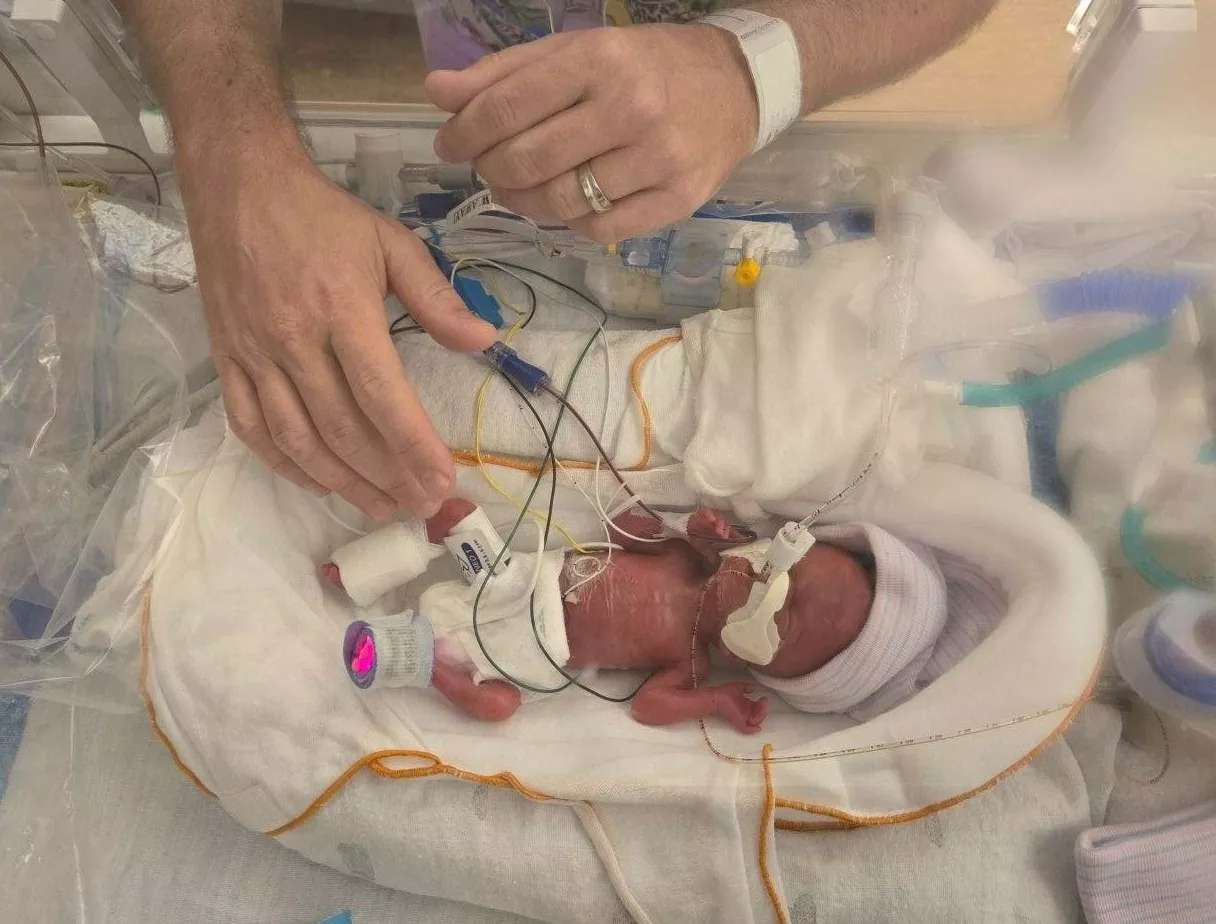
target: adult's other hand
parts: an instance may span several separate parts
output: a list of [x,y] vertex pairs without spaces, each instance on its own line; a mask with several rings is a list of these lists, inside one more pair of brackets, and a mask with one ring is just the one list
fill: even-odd
[[383,302],[388,290],[394,292],[423,328],[444,345],[457,350],[482,350],[494,340],[494,330],[467,311],[417,237],[328,182],[299,150],[275,154],[262,149],[246,160],[237,154],[209,172],[191,170],[184,190],[214,357],[232,429],[273,471],[318,494],[334,491],[371,516],[384,520],[405,507],[424,517],[432,515],[450,492],[455,475],[452,461],[411,388],[387,330]]
[[[757,131],[757,105],[747,65],[734,37],[712,25],[688,24],[596,29],[553,36],[492,55],[463,71],[437,71],[428,76],[425,88],[433,104],[455,115],[438,131],[436,153],[449,162],[471,161],[502,204],[539,221],[561,221],[588,237],[607,244],[685,218],[712,195],[754,145]],[[585,162],[614,207],[596,215],[583,194],[576,170]]]

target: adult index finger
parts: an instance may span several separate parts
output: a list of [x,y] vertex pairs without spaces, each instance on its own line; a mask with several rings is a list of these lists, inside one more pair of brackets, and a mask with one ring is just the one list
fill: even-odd
[[472,161],[500,143],[512,138],[576,104],[586,94],[588,82],[587,65],[573,48],[546,56],[514,70],[482,89],[438,130],[434,150],[444,161],[455,162]]
[[[437,341],[450,349],[472,352],[484,350],[492,344],[497,334],[493,327],[473,314],[452,288],[448,279],[437,267],[427,246],[416,236],[395,222],[383,221],[378,226],[389,287],[417,322]],[[382,339],[387,343],[386,333]]]
[[409,486],[414,479],[421,489],[405,500],[408,505],[421,518],[431,517],[450,494],[454,480],[454,466],[450,453],[440,439],[406,376],[399,357],[387,332],[379,325],[372,326],[357,320],[333,332],[331,347],[340,364],[356,403],[383,438],[396,462],[414,477],[404,482]]
[[568,34],[556,34],[542,39],[511,47],[484,57],[463,70],[437,70],[430,73],[424,81],[424,89],[431,103],[444,111],[455,113],[464,108],[476,95],[515,71],[548,55],[568,44],[572,36]]

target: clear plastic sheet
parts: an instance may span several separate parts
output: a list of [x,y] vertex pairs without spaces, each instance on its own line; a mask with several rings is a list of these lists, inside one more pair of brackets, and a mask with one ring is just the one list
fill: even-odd
[[[143,213],[117,201],[84,198],[78,222],[67,199],[80,195],[63,187],[46,167],[41,174],[8,174],[0,182],[0,262],[0,487],[5,511],[0,536],[0,688],[101,706],[134,708],[133,665],[101,667],[116,635],[101,645],[79,632],[86,602],[125,612],[121,597],[132,590],[114,570],[126,513],[138,498],[145,469],[160,440],[167,440],[186,417],[189,382],[208,380],[203,329],[196,298],[181,289],[183,275],[172,276],[177,296],[157,287],[166,277],[165,239],[172,236],[173,220],[141,225],[152,237],[131,229]],[[192,354],[183,353],[180,343],[194,347]]]
[[[0,193],[21,208],[0,211],[0,246],[0,491],[4,491],[0,575],[6,608],[0,618],[0,691],[16,691],[86,706],[120,710],[139,708],[140,621],[148,584],[168,534],[184,510],[199,513],[202,505],[181,493],[200,472],[213,473],[232,507],[202,512],[215,556],[227,543],[250,551],[275,539],[261,534],[256,504],[279,491],[238,453],[217,458],[227,434],[221,416],[208,407],[215,394],[181,216],[87,196],[71,208],[52,178],[4,180]],[[864,377],[902,398],[969,381],[1004,386],[1060,369],[1144,325],[1144,312],[1086,319],[1048,310],[1049,296],[1016,292],[987,300],[970,316],[956,311],[970,296],[964,259],[926,266],[926,256],[976,252],[943,248],[937,187],[930,181],[875,186],[873,198],[881,203],[875,261],[879,295],[871,311]],[[98,794],[73,778],[98,742],[85,749],[76,731],[60,747],[65,782],[48,784],[48,829],[30,832],[28,862],[54,865],[64,893],[47,902],[48,922],[87,920],[104,912],[108,883],[99,878],[101,845],[74,800]],[[1186,569],[1158,540],[1179,522],[1187,540],[1204,534],[1211,506],[1189,504],[1198,489],[1216,497],[1202,442],[1177,449],[1163,427],[1158,455],[1170,461],[1156,480],[1143,474],[1140,491],[1158,553],[1180,571]],[[330,548],[366,525],[336,501],[285,517],[278,535]],[[363,877],[372,866],[345,842],[334,860],[313,842],[284,840],[310,856]],[[364,773],[343,797],[368,831],[377,823],[376,805],[364,799]],[[448,731],[453,717],[438,699],[414,719],[427,735]],[[1072,826],[1089,822],[1084,780],[1069,780],[1082,806],[1069,808]],[[1052,773],[1017,778],[1034,791],[1018,803],[1037,806]],[[1176,345],[1191,320],[1185,305],[1170,312],[1169,343]],[[169,574],[190,575],[188,551],[177,550]],[[848,489],[869,458],[862,452],[838,486]],[[504,483],[522,498],[532,478],[504,477]],[[259,581],[297,580],[297,571],[282,567]],[[175,642],[179,651],[205,639],[186,630]],[[873,453],[882,457],[888,416],[884,413]],[[509,522],[515,513],[500,504],[500,522]],[[471,823],[486,806],[474,799]],[[292,922],[310,920],[293,905]],[[1007,714],[1010,725],[1036,720]],[[226,807],[242,794],[222,793]],[[1017,816],[1034,829],[1042,819]],[[545,331],[544,320],[525,334]],[[77,708],[75,722],[92,714]]]

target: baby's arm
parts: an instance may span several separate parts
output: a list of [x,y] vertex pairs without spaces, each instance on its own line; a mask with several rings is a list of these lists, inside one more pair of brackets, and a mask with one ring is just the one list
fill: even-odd
[[[698,508],[688,517],[685,527],[689,544],[710,564],[716,565],[718,556],[717,547],[744,543],[754,538],[754,534],[749,534],[729,522],[719,511],[703,506]],[[665,525],[649,514],[630,509],[616,517],[612,522],[612,541],[628,552],[649,552],[659,548],[664,534]],[[683,541],[683,537],[672,536],[670,541]]]
[[[416,523],[412,528],[405,523],[393,523],[348,544],[334,553],[333,560],[322,565],[320,569],[322,576],[339,589],[346,591],[354,602],[363,606],[369,605],[386,591],[408,583],[420,575],[434,558],[443,554],[442,549],[426,549],[425,545],[437,546],[449,535],[453,528],[476,510],[476,505],[462,498],[452,498],[444,502],[437,513],[425,522],[425,544]],[[386,575],[377,570],[367,575],[361,574],[360,565],[376,554],[371,550],[374,545],[389,536],[400,551],[396,568]],[[349,571],[356,570],[355,581],[349,580]],[[347,568],[348,574],[344,577],[342,568]]]
[[756,690],[755,684],[736,682],[693,689],[690,666],[686,664],[668,667],[648,679],[631,702],[632,714],[637,721],[646,725],[666,725],[719,714],[743,735],[758,733],[769,711],[766,697],[754,701],[748,697]]

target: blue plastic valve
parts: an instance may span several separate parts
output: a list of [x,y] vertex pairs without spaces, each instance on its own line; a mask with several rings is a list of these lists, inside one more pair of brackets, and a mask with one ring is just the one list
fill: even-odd
[[550,381],[549,375],[539,368],[525,361],[510,347],[500,341],[487,348],[483,354],[493,366],[526,391],[535,395]]

